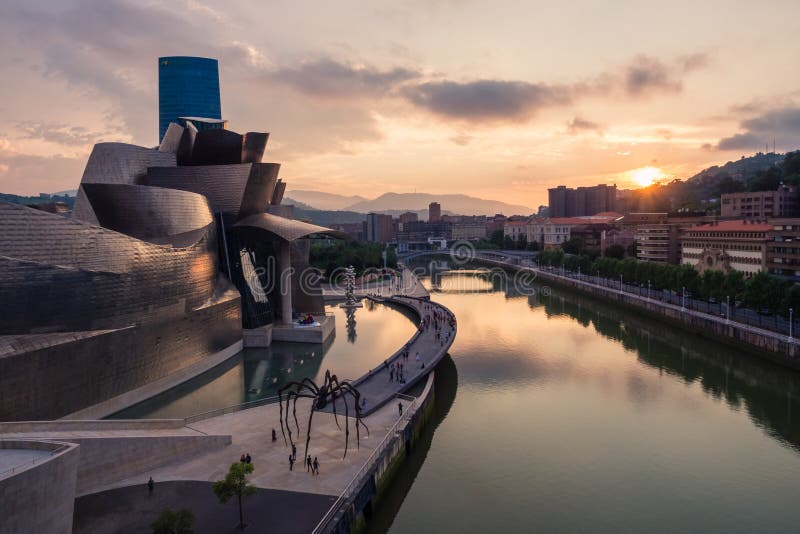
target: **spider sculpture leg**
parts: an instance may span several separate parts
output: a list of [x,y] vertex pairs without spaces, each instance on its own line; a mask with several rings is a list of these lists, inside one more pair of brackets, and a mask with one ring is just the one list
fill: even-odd
[[355,399],[357,411],[356,414],[357,436],[358,434],[358,427],[359,425],[364,427],[367,433],[367,436],[369,436],[369,429],[366,425],[361,418],[360,405],[359,407],[360,392],[356,389],[349,383],[345,382],[341,386],[343,390],[351,394]]
[[[280,413],[279,418],[281,429],[282,434],[284,439],[285,445],[288,445],[286,437],[286,434],[284,430],[283,411],[283,403],[282,396],[284,388],[278,390],[279,406]],[[288,404],[287,406],[287,412],[288,410]]]
[[312,404],[309,416],[307,430],[307,437],[305,447],[304,455],[304,459],[308,457],[308,452],[310,440],[310,435],[312,419],[316,408],[316,403],[312,401]]
[[[304,378],[301,383],[307,384],[309,388],[315,391],[317,396],[320,394],[319,389],[313,381],[308,378]],[[333,400],[333,405],[332,407],[336,425],[341,431],[341,427],[338,418],[335,401],[335,396]]]

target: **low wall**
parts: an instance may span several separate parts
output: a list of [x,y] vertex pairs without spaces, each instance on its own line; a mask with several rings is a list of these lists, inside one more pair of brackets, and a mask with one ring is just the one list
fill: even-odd
[[423,391],[417,399],[417,404],[414,412],[408,419],[404,427],[392,440],[380,456],[374,460],[369,475],[365,477],[360,488],[354,492],[349,502],[342,506],[328,527],[319,531],[321,533],[347,534],[359,531],[364,524],[365,518],[378,503],[382,494],[388,486],[421,432],[422,428],[430,418],[435,398],[433,387],[436,372],[432,371],[427,376],[427,382]]
[[72,530],[74,503],[76,488],[76,475],[79,459],[79,449],[77,445],[68,443],[19,440],[0,440],[0,448],[19,449],[30,449],[51,451],[52,455],[25,468],[20,468],[12,473],[0,474],[0,533],[42,533],[69,534]]
[[[531,270],[536,276],[538,281],[545,280],[552,283],[586,293],[594,297],[608,301],[612,301],[648,314],[660,320],[666,320],[679,326],[730,344],[753,351],[769,359],[796,369],[800,369],[800,344],[797,340],[790,342],[788,336],[768,331],[733,321],[728,322],[723,318],[669,304],[656,300],[610,288],[540,270]],[[519,270],[523,268],[492,260],[476,258],[477,261],[512,270]]]
[[68,442],[80,444],[80,457],[78,465],[76,495],[80,496],[98,491],[105,487],[117,482],[179,460],[184,460],[209,451],[231,445],[231,435],[188,435],[181,436],[125,437],[70,438]]
[[126,430],[153,430],[182,428],[185,420],[179,419],[148,419],[146,420],[71,420],[0,422],[0,435],[39,432],[68,432]]

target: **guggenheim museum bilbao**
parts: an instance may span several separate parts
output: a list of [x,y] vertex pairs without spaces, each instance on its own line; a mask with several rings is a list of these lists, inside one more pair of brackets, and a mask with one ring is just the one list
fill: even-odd
[[[291,207],[280,205],[286,185],[278,176],[280,164],[262,162],[269,134],[254,132],[239,134],[229,130],[219,117],[206,117],[189,102],[174,111],[181,115],[165,122],[164,108],[191,91],[171,93],[164,88],[169,61],[176,66],[204,58],[159,58],[162,133],[159,147],[150,148],[120,143],[99,143],[93,147],[84,171],[73,212],[67,216],[0,202],[0,344],[0,421],[61,418],[156,382],[209,359],[239,353],[249,332],[259,332],[292,322],[292,312],[315,313],[323,311],[321,293],[308,282],[288,273],[308,265],[308,236],[339,236],[329,229],[291,219]],[[178,82],[191,84],[192,79],[177,73]]]

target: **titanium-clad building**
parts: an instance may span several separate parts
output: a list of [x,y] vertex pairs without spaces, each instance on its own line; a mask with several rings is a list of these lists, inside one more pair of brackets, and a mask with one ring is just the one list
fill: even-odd
[[221,113],[220,90],[218,64],[216,59],[183,56],[159,57],[159,142],[162,140],[170,123],[186,125],[188,119],[197,118],[192,122],[198,130],[209,128],[221,130],[224,126]]
[[275,321],[291,323],[294,315],[324,311],[321,294],[309,277],[286,275],[289,267],[307,267],[308,245],[303,239],[313,235],[342,236],[337,232],[270,213],[280,204],[286,186],[278,178],[279,164],[261,162],[269,134],[254,132],[242,135],[226,130],[197,130],[190,120],[169,125],[159,148],[148,148],[120,143],[96,144],[86,165],[71,218],[18,205],[0,203],[0,320],[0,420],[52,419],[65,416],[129,392],[197,364],[236,353],[242,348],[243,330],[267,327]]

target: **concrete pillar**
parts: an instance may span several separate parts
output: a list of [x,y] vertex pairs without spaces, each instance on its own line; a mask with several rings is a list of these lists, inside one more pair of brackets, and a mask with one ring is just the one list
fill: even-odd
[[290,242],[282,242],[280,246],[279,263],[280,275],[279,275],[281,295],[281,305],[282,323],[289,324],[293,323],[292,316],[292,285],[291,280],[292,276],[291,267]]

